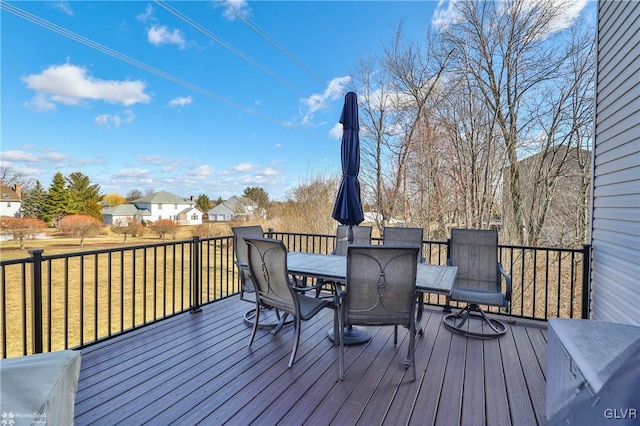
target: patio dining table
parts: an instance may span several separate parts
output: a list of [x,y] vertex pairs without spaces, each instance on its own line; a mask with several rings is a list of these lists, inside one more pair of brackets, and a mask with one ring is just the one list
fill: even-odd
[[[288,272],[293,275],[314,278],[345,285],[346,279],[347,257],[335,255],[300,252],[288,252],[287,261]],[[425,293],[432,293],[446,295],[450,295],[457,274],[458,268],[454,266],[446,266],[417,263],[416,290],[419,296],[418,300],[417,325],[416,329],[419,329],[423,305],[423,297],[420,297]],[[345,338],[345,344],[352,344],[363,343],[369,340],[370,336],[365,332],[356,332],[349,339]],[[331,329],[328,336],[335,341],[333,335],[335,330]]]

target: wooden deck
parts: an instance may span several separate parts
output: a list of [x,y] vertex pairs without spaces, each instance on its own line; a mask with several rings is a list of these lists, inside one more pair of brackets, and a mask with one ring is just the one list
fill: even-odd
[[260,329],[252,348],[247,347],[250,330],[241,320],[241,314],[252,306],[236,297],[209,304],[198,314],[182,314],[85,349],[82,353],[82,364],[75,407],[76,424],[130,425],[149,424],[165,425],[220,424],[244,425],[401,424],[523,425],[544,423],[544,405],[546,354],[546,323],[518,320],[502,338],[484,341],[455,335],[441,325],[442,308],[426,307],[422,322],[425,334],[416,341],[417,381],[410,382],[411,372],[403,367],[407,347],[406,330],[400,329],[398,347],[393,346],[393,327],[369,328],[374,337],[368,344],[348,347],[345,355],[346,377],[342,383],[338,378],[338,350],[326,336],[333,319],[333,310],[327,309],[302,326],[301,341],[296,362],[290,370],[287,365],[292,345],[293,330],[289,327],[275,336]]

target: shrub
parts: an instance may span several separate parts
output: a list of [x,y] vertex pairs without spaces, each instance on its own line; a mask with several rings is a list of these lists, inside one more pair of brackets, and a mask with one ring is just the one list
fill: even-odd
[[62,218],[58,223],[58,227],[61,232],[75,236],[80,237],[80,245],[84,246],[84,239],[89,236],[97,234],[102,228],[102,222],[92,216],[86,215],[69,215]]
[[35,238],[35,234],[43,230],[47,227],[45,222],[39,219],[29,218],[10,217],[8,218],[4,218],[0,223],[0,227],[2,231],[7,233],[12,234],[14,240],[19,240],[20,248],[24,250],[24,240],[30,238]]

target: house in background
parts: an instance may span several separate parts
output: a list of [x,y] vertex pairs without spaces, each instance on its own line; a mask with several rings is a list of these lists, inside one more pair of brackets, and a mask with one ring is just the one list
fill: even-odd
[[210,221],[228,221],[236,219],[245,219],[251,217],[259,217],[266,218],[266,213],[265,209],[260,209],[254,201],[246,197],[233,196],[226,201],[209,210],[208,213]]
[[0,216],[17,217],[21,208],[22,203],[21,194],[21,184],[16,184],[12,187],[0,184]]
[[159,192],[134,200],[127,204],[105,209],[102,213],[105,225],[115,224],[132,217],[137,219],[151,222],[162,219],[172,220],[181,225],[198,225],[202,224],[203,212],[195,206],[195,202],[192,196],[188,199],[180,197],[171,192]]
[[126,225],[129,219],[134,219],[141,222],[150,220],[151,213],[145,209],[140,210],[134,204],[123,204],[113,207],[107,208],[102,211],[103,220],[105,226],[113,225],[115,226]]

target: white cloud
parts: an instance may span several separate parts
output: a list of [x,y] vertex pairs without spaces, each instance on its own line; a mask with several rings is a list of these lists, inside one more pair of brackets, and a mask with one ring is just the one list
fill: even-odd
[[168,105],[172,108],[178,108],[183,107],[189,105],[193,103],[192,99],[191,95],[184,97],[178,97],[171,100]]
[[19,162],[34,162],[38,161],[38,156],[32,153],[18,150],[12,150],[8,151],[2,151],[2,161]]
[[345,89],[352,79],[349,75],[344,77],[338,77],[333,79],[323,93],[319,94],[314,94],[307,98],[301,99],[301,110],[302,115],[301,124],[306,125],[311,123],[316,112],[327,108],[330,102],[334,101],[344,95]]
[[553,0],[556,5],[556,9],[561,12],[558,16],[549,23],[550,32],[560,31],[570,27],[578,17],[582,11],[588,4],[589,0],[575,0],[571,1]]
[[159,46],[163,44],[172,44],[177,45],[181,49],[186,49],[186,41],[184,36],[182,32],[178,29],[170,30],[166,26],[154,25],[148,29],[147,34],[147,38],[149,42],[155,46]]
[[136,16],[136,19],[142,22],[146,22],[150,20],[156,20],[153,16],[153,8],[149,3],[146,8],[144,13]]
[[102,114],[97,116],[95,119],[95,123],[100,126],[103,127],[111,128],[111,126],[118,127],[122,124],[127,124],[133,122],[135,118],[135,116],[131,110],[126,110],[120,115]]
[[214,170],[211,166],[207,165],[202,165],[193,169],[188,172],[188,176],[189,176],[196,179],[201,181],[204,180],[213,174]]
[[223,15],[227,20],[232,21],[236,19],[237,17],[246,18],[250,16],[252,10],[246,0],[221,0],[221,2],[225,8]]
[[256,169],[258,167],[254,164],[249,162],[245,162],[232,167],[231,168],[232,171],[239,172],[248,172]]
[[280,170],[272,167],[268,167],[264,169],[263,168],[262,174],[266,175],[267,176],[277,176],[280,174]]
[[151,97],[145,93],[146,84],[140,80],[132,81],[101,80],[90,76],[85,68],[68,64],[50,66],[39,74],[33,74],[22,78],[29,89],[33,90],[37,93],[29,104],[31,108],[41,111],[55,109],[55,104],[62,104],[71,106],[80,104],[84,100],[94,100],[129,106],[138,103],[150,103]]
[[455,6],[457,0],[440,0],[437,5],[432,18],[431,22],[431,26],[437,31],[443,30],[445,29],[457,20],[459,15]]
[[160,165],[164,163],[164,161],[160,155],[151,155],[147,156],[138,156],[135,160],[143,164]]
[[[571,26],[576,19],[591,0],[551,0],[553,10],[555,11],[555,17],[548,22],[548,32],[551,33],[565,29]],[[458,21],[459,15],[456,4],[459,0],[439,0],[433,15],[431,22],[431,26],[437,31],[445,30],[451,25]],[[537,3],[545,2],[548,0],[529,0],[524,3],[524,7],[535,7]],[[502,10],[510,4],[504,1],[498,1],[497,7]]]
[[67,15],[72,16],[75,14],[74,13],[69,2],[65,1],[60,1],[55,3],[54,3],[53,7],[58,10],[66,14]]
[[341,139],[343,134],[343,126],[339,122],[334,125],[334,126],[329,132],[329,137],[337,139]]
[[55,111],[56,107],[55,103],[51,102],[46,95],[41,93],[37,93],[32,100],[24,104],[28,108],[34,111],[38,112]]
[[148,176],[149,170],[145,169],[138,168],[134,169],[124,169],[120,170],[114,174],[114,177],[121,179],[141,178]]
[[48,162],[59,163],[67,161],[70,157],[70,155],[56,152],[49,152],[39,156],[39,160],[44,160]]

